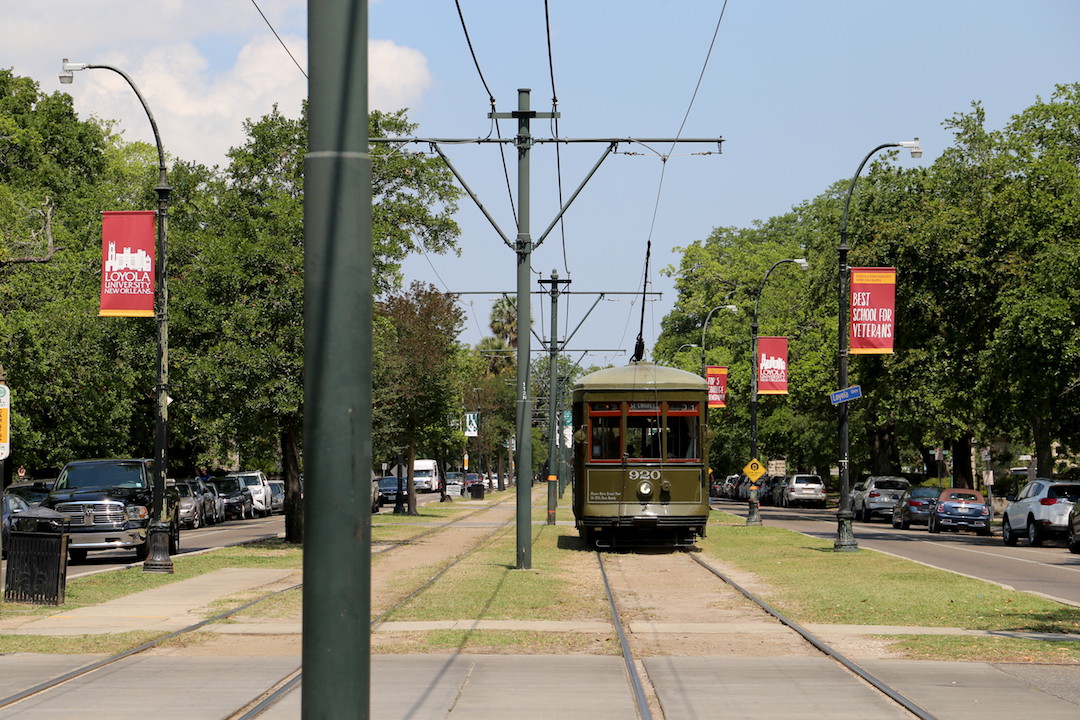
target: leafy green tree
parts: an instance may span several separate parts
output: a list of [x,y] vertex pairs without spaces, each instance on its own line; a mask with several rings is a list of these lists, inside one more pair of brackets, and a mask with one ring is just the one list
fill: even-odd
[[379,312],[387,318],[394,328],[394,342],[390,351],[393,356],[388,386],[396,399],[391,411],[401,432],[396,445],[404,449],[408,470],[409,514],[418,515],[413,472],[418,447],[432,434],[445,433],[450,418],[457,416],[461,402],[460,385],[455,380],[455,366],[462,358],[456,339],[464,324],[464,314],[452,296],[440,292],[433,286],[415,281],[405,293],[391,295],[378,304]]

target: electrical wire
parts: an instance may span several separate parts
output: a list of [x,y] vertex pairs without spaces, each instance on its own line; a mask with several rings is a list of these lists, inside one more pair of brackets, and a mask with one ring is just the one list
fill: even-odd
[[252,3],[262,17],[264,21],[283,48],[306,79],[309,78],[307,74],[293,55],[280,36],[261,9],[256,0],[252,0]]
[[[462,8],[459,0],[454,0],[463,32],[473,61],[482,84],[488,95],[488,99],[492,114],[496,112],[496,100],[484,76],[468,31]],[[509,176],[508,167],[503,144],[499,143],[500,154],[502,158],[503,170],[512,213],[515,220],[515,226],[517,223],[517,213]],[[501,130],[497,118],[492,118],[497,137],[501,139]]]
[[[551,36],[551,29],[549,7],[549,0],[544,1],[544,10],[549,71],[552,93],[553,136],[559,138],[558,99],[555,84],[555,77]],[[555,143],[556,164],[559,206],[560,210],[564,205],[564,199],[561,169],[561,152],[559,143]],[[564,269],[568,278],[570,274],[568,266],[564,217],[560,215],[559,222]]]
[[[641,314],[639,330],[635,343],[635,349],[631,361],[636,362],[643,360],[645,348],[644,338],[645,312],[646,308],[645,301],[649,280],[649,271],[652,239],[658,214],[659,205],[666,171],[666,164],[670,154],[661,156],[662,166],[648,235],[644,267]],[[712,53],[724,14],[726,10],[727,0],[724,0],[709,48],[687,109],[675,138],[680,138],[694,103]],[[672,145],[672,151],[676,145],[674,141]]]

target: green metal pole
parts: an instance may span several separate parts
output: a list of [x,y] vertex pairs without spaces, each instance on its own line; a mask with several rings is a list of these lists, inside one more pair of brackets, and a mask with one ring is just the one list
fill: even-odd
[[518,134],[516,140],[518,152],[518,232],[516,242],[517,266],[517,345],[516,406],[517,457],[516,522],[517,569],[531,569],[531,505],[532,471],[531,404],[529,396],[530,337],[531,327],[530,280],[532,243],[530,235],[530,150],[533,143],[530,133],[530,89],[518,89]]
[[367,133],[367,0],[310,0],[308,4],[309,50],[309,134],[305,170],[305,287],[304,320],[305,345],[304,438],[306,472],[303,613],[303,693],[301,711],[304,720],[370,718],[370,542],[371,396],[371,170]]
[[558,456],[559,426],[557,412],[557,399],[559,390],[558,371],[558,328],[557,324],[558,308],[559,281],[557,272],[553,270],[551,276],[551,333],[549,343],[550,356],[549,363],[549,449],[547,485],[547,524],[555,526],[558,494]]

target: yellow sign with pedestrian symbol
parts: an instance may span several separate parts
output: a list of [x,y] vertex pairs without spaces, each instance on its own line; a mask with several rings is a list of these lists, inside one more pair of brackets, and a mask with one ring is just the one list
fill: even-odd
[[744,474],[752,480],[750,481],[756,482],[761,476],[765,474],[766,470],[757,459],[752,459],[743,469]]

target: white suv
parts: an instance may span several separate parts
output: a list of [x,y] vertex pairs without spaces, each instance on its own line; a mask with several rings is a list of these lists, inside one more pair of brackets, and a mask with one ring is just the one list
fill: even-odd
[[229,477],[235,477],[241,480],[248,488],[251,494],[253,502],[253,510],[256,515],[267,516],[271,514],[271,491],[268,478],[260,471],[230,473]]
[[1047,478],[1037,478],[1027,484],[1015,498],[1010,497],[1011,502],[1005,509],[1002,519],[1002,534],[1005,545],[1015,545],[1019,536],[1026,536],[1029,544],[1033,546],[1040,545],[1045,537],[1052,535],[1066,535],[1069,512],[1075,502],[1080,501],[1080,482],[1057,481]]

